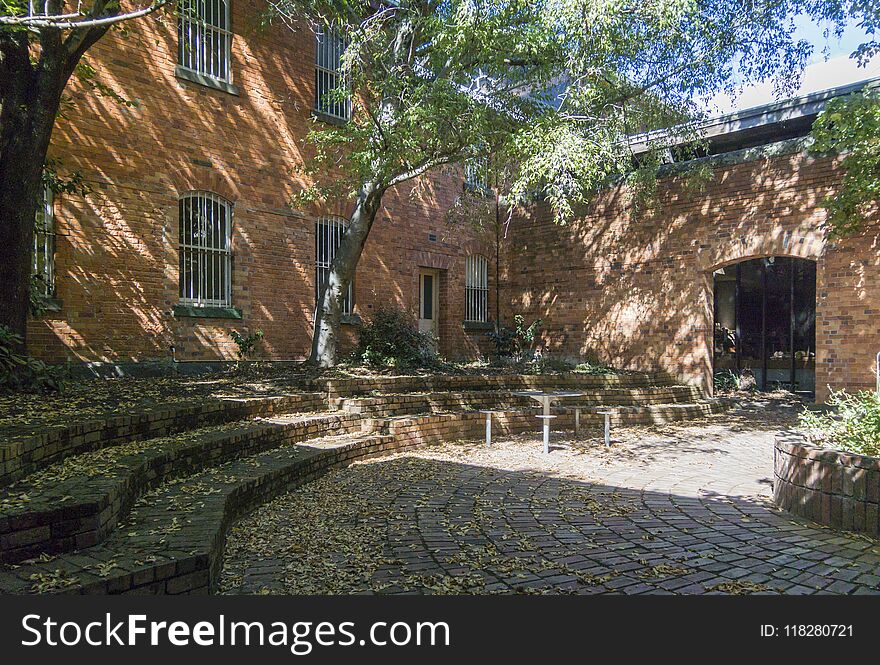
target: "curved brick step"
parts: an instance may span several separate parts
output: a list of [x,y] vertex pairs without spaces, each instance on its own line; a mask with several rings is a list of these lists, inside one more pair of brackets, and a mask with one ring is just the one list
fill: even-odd
[[628,373],[604,375],[594,375],[571,372],[563,374],[528,375],[442,375],[378,377],[334,379],[315,379],[306,383],[308,390],[321,390],[330,398],[346,397],[376,393],[440,392],[479,390],[581,390],[611,388],[640,388],[675,385],[670,376],[664,373]]
[[721,400],[707,399],[699,402],[687,403],[656,404],[645,406],[589,406],[581,409],[581,423],[604,423],[604,416],[602,412],[611,411],[611,425],[644,425],[661,424],[705,417],[710,415],[724,412],[730,408],[730,403]]
[[[190,477],[162,485],[138,501],[127,520],[102,543],[76,553],[0,568],[0,593],[120,593],[153,594],[206,593],[217,587],[227,529],[233,520],[265,502],[328,471],[354,461],[442,441],[482,437],[485,416],[478,412],[396,417],[383,424],[388,434],[367,434],[320,439],[274,449],[257,455],[232,461]],[[494,415],[494,432],[504,434],[538,430],[534,412],[513,412]],[[701,415],[725,408],[726,404],[713,402],[695,406]],[[624,418],[645,417],[653,408],[621,410]],[[664,409],[653,409],[655,415],[687,412],[678,405],[667,405]],[[556,421],[561,427],[573,425],[573,413],[566,412]]]
[[355,416],[344,414],[321,414],[308,416],[294,415],[202,428],[183,434],[124,444],[74,456],[31,475],[0,492],[0,562],[17,562],[45,553],[60,553],[91,546],[103,540],[129,511],[134,501],[146,491],[172,478],[193,473],[229,460],[323,435],[360,431],[363,422]]
[[324,438],[276,449],[224,464],[179,481],[165,484],[141,498],[135,505],[128,520],[103,543],[76,553],[62,555],[16,566],[7,566],[0,573],[0,593],[164,593],[207,592],[219,575],[226,531],[231,521],[259,505],[322,474],[331,468],[387,452],[394,447],[394,436],[370,434]]
[[[536,402],[530,398],[512,395],[510,391],[474,391],[426,393],[407,393],[387,394],[364,397],[333,398],[329,402],[331,407],[345,412],[380,418],[427,412],[456,411],[489,409],[512,410],[527,410],[536,408]],[[703,398],[701,391],[694,386],[668,386],[643,388],[614,388],[585,390],[582,398],[565,399],[563,403],[568,406],[584,405],[644,406],[653,404],[692,403]]]
[[95,450],[127,442],[144,440],[213,425],[280,413],[313,411],[326,408],[326,397],[324,393],[301,393],[269,397],[247,398],[214,398],[196,403],[173,403],[157,406],[147,410],[111,417],[71,423],[45,428],[40,434],[15,436],[0,440],[0,488],[74,454]]

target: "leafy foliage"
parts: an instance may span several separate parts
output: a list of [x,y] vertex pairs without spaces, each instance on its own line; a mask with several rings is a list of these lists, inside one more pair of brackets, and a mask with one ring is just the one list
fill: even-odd
[[740,373],[733,370],[722,370],[714,373],[714,387],[716,391],[724,392],[751,391],[756,389],[757,385],[753,374],[747,370]]
[[842,450],[865,455],[880,456],[880,397],[876,392],[862,391],[852,396],[843,390],[832,393],[827,403],[835,410],[829,413],[806,410],[800,415],[800,425],[809,431],[818,441]]
[[251,334],[243,334],[233,330],[230,334],[230,336],[238,347],[238,355],[239,359],[244,360],[248,358],[252,355],[263,338],[264,334],[262,330],[258,330]]
[[822,204],[828,211],[828,221],[830,236],[845,237],[857,232],[862,228],[880,196],[880,93],[870,90],[831,100],[814,123],[812,133],[814,140],[812,151],[818,154],[839,155],[845,172],[840,188],[833,195],[826,198]]
[[59,391],[61,387],[57,372],[50,368],[43,362],[21,353],[17,350],[21,347],[23,341],[21,337],[14,333],[6,326],[0,324],[0,391],[18,391],[51,392]]
[[508,183],[504,202],[512,206],[528,201],[538,189],[562,222],[572,216],[578,203],[586,202],[598,189],[632,172],[632,182],[649,183],[667,143],[659,139],[637,169],[624,136],[699,118],[703,101],[721,89],[731,91],[745,83],[773,78],[779,91],[792,91],[812,47],[793,38],[789,17],[803,12],[827,21],[836,29],[846,23],[848,3],[808,0],[759,0],[745,4],[719,0],[704,2],[554,0],[407,0],[370,9],[370,3],[347,0],[276,0],[267,18],[301,28],[307,21],[342,27],[350,41],[343,57],[343,83],[329,95],[336,102],[352,94],[353,120],[340,126],[316,122],[308,140],[315,146],[314,159],[304,168],[317,182],[299,196],[308,201],[357,192],[364,181],[378,183],[384,188],[432,170],[473,160],[505,172],[503,177],[488,173],[490,181]]
[[371,319],[361,327],[357,354],[357,358],[366,365],[381,367],[408,368],[431,366],[436,362],[435,343],[431,335],[419,332],[416,321],[408,311],[393,307],[384,307],[377,310]]
[[618,370],[606,364],[591,362],[584,362],[576,365],[574,371],[578,373],[592,375],[610,375],[618,373]]
[[512,358],[518,362],[524,360],[530,353],[542,324],[542,319],[537,319],[527,326],[525,324],[525,318],[517,313],[514,317],[514,328],[500,327],[496,330],[486,333],[494,345],[496,355],[503,358]]

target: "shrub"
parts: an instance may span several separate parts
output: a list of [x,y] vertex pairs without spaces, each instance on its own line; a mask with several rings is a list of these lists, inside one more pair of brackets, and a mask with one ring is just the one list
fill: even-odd
[[612,367],[601,363],[588,362],[584,362],[576,365],[574,372],[591,375],[609,375],[614,374],[618,371]]
[[532,356],[532,347],[542,324],[542,319],[537,319],[526,327],[524,317],[518,314],[514,316],[514,329],[500,327],[496,330],[486,334],[492,341],[495,347],[495,353],[501,357],[511,357],[518,362],[527,359],[526,356]]
[[715,373],[713,381],[715,390],[721,392],[750,391],[757,389],[757,384],[753,374],[748,370],[738,373],[732,370],[722,370]]
[[436,362],[435,341],[431,335],[419,332],[417,323],[410,313],[400,308],[384,307],[378,309],[369,321],[361,326],[357,353],[357,357],[362,363],[373,366],[401,368],[431,366]]
[[880,396],[873,392],[865,391],[852,395],[844,391],[839,391],[832,393],[827,403],[834,409],[829,412],[804,411],[799,418],[800,425],[809,432],[816,441],[846,451],[869,456],[880,456]]
[[61,384],[56,370],[49,367],[41,361],[16,351],[23,343],[23,339],[6,326],[0,324],[0,391],[4,390],[46,392],[56,392],[60,390]]
[[233,331],[229,334],[238,347],[238,356],[240,360],[245,360],[255,351],[258,344],[262,341],[264,334],[261,330],[257,330],[253,334],[243,335],[237,331]]

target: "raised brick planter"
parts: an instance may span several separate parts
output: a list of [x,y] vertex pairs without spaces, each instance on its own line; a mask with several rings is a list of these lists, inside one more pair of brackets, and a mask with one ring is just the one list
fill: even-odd
[[880,533],[880,459],[820,447],[809,442],[806,436],[792,432],[783,432],[776,436],[774,454],[774,500],[777,506],[794,514],[833,528],[867,533],[876,536]]

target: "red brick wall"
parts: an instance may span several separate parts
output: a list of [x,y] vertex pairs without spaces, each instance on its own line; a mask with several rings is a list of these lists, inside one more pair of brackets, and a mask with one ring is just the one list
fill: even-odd
[[[298,212],[289,208],[290,197],[304,185],[298,175],[308,149],[304,143],[314,96],[314,38],[307,28],[294,33],[283,27],[257,30],[259,6],[237,0],[232,3],[233,40],[232,55],[233,82],[241,91],[237,96],[176,78],[177,38],[174,20],[131,22],[128,37],[111,32],[85,58],[98,70],[99,80],[138,104],[132,109],[71,84],[72,106],[56,127],[50,154],[61,161],[61,172],[80,171],[94,192],[86,198],[69,195],[57,197],[57,288],[62,310],[33,321],[29,331],[32,353],[48,360],[126,361],[169,358],[172,343],[181,359],[233,358],[235,349],[229,330],[264,330],[263,357],[300,359],[309,351],[314,301],[314,218],[323,214],[349,215],[348,203]],[[377,305],[391,302],[417,310],[418,266],[441,267],[441,352],[451,356],[473,353],[482,335],[466,335],[462,329],[465,252],[474,250],[494,258],[493,242],[477,240],[468,228],[448,229],[443,213],[461,192],[461,179],[437,175],[413,196],[408,185],[388,193],[355,279],[355,311],[367,319]],[[243,311],[243,320],[173,318],[172,309],[177,302],[177,196],[195,189],[214,191],[234,203],[233,252],[233,305]]]
[[504,284],[503,317],[519,313],[544,319],[542,343],[548,351],[575,357],[590,357],[629,369],[666,370],[686,381],[710,387],[712,366],[713,273],[718,267],[748,258],[785,255],[817,259],[817,400],[827,398],[827,385],[857,389],[874,387],[873,359],[880,346],[876,304],[880,283],[877,229],[839,243],[827,244],[820,227],[826,213],[817,205],[839,176],[831,160],[815,160],[802,153],[750,161],[718,169],[703,191],[690,191],[681,177],[662,181],[658,206],[653,213],[633,213],[623,188],[603,193],[572,225],[555,226],[546,209],[535,209],[514,224],[504,245],[501,278]]

